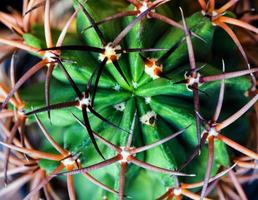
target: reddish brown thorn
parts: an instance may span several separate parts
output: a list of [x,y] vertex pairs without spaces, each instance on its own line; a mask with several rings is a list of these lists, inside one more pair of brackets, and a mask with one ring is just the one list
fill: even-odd
[[[135,111],[134,114],[130,129],[129,134],[127,141],[126,147],[124,147],[130,149],[133,139],[134,132],[136,119],[137,115],[137,111]],[[134,153],[129,152],[132,154]]]
[[190,69],[193,70],[197,69],[196,68],[196,65],[194,53],[193,46],[192,44],[190,32],[186,24],[185,17],[184,19],[184,14],[182,8],[179,8],[181,13],[182,19],[186,40],[188,51],[190,65]]
[[0,13],[0,22],[2,23],[11,30],[18,35],[21,36],[24,34],[24,30],[22,29],[21,24],[19,24],[18,20],[14,14],[15,13],[8,14],[1,12]]
[[[194,193],[188,190],[184,189],[182,189],[181,192],[183,195],[189,198],[194,200],[198,200],[202,199],[201,196]],[[203,198],[203,200],[212,200],[208,198],[207,198]]]
[[[128,131],[111,122],[109,121],[104,117],[100,114],[94,110],[92,106],[88,105],[87,108],[92,114],[101,120],[105,123],[124,132],[127,133],[128,133]],[[73,116],[77,118],[77,122],[79,120],[75,115]],[[85,124],[83,123],[81,122],[81,124]]]
[[[198,112],[199,114],[200,108],[200,99],[199,95],[198,84],[194,84],[193,87],[194,88],[193,91],[194,110]],[[201,122],[199,117],[196,112],[195,114],[196,128],[196,129],[198,144],[200,144],[201,140]]]
[[137,0],[125,0],[128,2],[132,4],[137,8],[139,8],[143,5]]
[[[84,45],[69,45],[65,46],[59,46],[43,49],[39,50],[41,51],[45,51],[58,50],[68,51],[66,50],[70,51],[68,50],[77,51],[81,51],[90,52],[103,53],[105,50],[101,48],[97,47],[95,47]],[[0,41],[1,43],[1,39]]]
[[4,43],[3,44],[18,48],[32,53],[36,53],[37,54],[39,49],[32,47],[22,43],[23,42],[18,41],[10,40],[2,38],[0,38],[0,43]]
[[257,160],[258,160],[258,154],[250,150],[245,147],[244,147],[236,142],[220,134],[216,138],[220,140],[232,148],[239,152],[248,156]]
[[232,182],[238,193],[241,199],[242,200],[247,200],[247,197],[244,191],[237,178],[234,172],[233,171],[229,171],[229,176],[232,181]]
[[22,85],[32,76],[37,72],[47,65],[49,63],[48,59],[45,59],[41,61],[35,65],[24,74],[15,85],[10,92],[3,103],[1,107],[2,110],[7,104],[11,98]]
[[158,6],[165,3],[169,1],[170,0],[158,0],[154,2],[153,3],[148,9],[147,9],[143,12],[135,19],[121,32],[120,33],[115,39],[112,44],[113,47],[115,47],[120,44],[123,39],[127,34],[134,26],[136,24],[149,14],[151,10],[152,10]]
[[79,106],[79,101],[77,100],[74,101],[66,102],[54,104],[49,105],[48,107],[44,107],[36,109],[26,113],[24,114],[27,116],[34,114],[45,112],[48,110],[57,110],[59,109],[72,107]]
[[[220,172],[213,177],[212,176],[209,180],[209,184],[210,183],[214,181],[219,180],[224,176],[230,171],[234,168],[235,168],[237,164],[235,164],[230,167]],[[189,183],[182,183],[181,186],[182,188],[191,189],[197,188],[203,186],[204,182],[205,181],[200,181],[202,182],[193,183],[187,184]]]
[[0,12],[0,22],[10,29],[12,29],[12,28],[16,22],[16,21],[12,15],[2,12]]
[[[111,16],[105,18],[95,23],[98,26],[107,22],[118,19],[129,16],[134,16],[138,14],[138,11],[126,11],[124,12],[118,13]],[[93,27],[92,25],[90,26],[85,28],[82,32],[84,32]]]
[[206,190],[208,186],[209,181],[211,174],[211,172],[214,160],[214,136],[209,136],[208,139],[208,149],[209,153],[208,158],[206,171],[204,180],[203,185],[203,187],[201,193],[201,198],[202,200],[205,196]]
[[217,185],[217,187],[216,191],[218,195],[219,199],[220,200],[226,200],[226,198],[220,186],[221,185]]
[[202,137],[200,143],[201,144],[198,144],[187,160],[180,166],[179,171],[183,170],[185,167],[189,165],[194,158],[200,154],[200,151],[201,149],[205,143],[208,136],[208,134],[209,133],[205,132]]
[[237,112],[222,122],[217,125],[216,126],[216,130],[219,131],[223,129],[228,126],[234,122],[250,109],[257,101],[258,99],[258,93],[257,95],[253,97],[250,101]]
[[240,0],[231,0],[229,1],[224,5],[220,8],[216,10],[217,13],[222,14],[235,4]]
[[240,161],[236,160],[235,163],[237,163],[238,166],[242,168],[253,169],[258,169],[258,163],[255,162],[257,161],[248,161],[250,162],[244,161]]
[[[212,119],[213,122],[217,122],[218,119],[220,115],[222,107],[224,97],[225,87],[225,81],[226,80],[222,79],[220,88],[219,97],[216,108],[214,115]],[[223,69],[223,74],[225,71],[225,64],[223,59],[222,61]]]
[[36,114],[34,115],[37,122],[41,130],[46,138],[50,143],[59,153],[63,155],[67,155],[68,153],[68,151],[64,150],[50,135],[46,129],[43,125],[42,123]]
[[[16,51],[15,51],[12,56],[11,60],[10,69],[10,76],[12,89],[15,85],[15,81],[16,83],[15,76],[15,63],[14,63],[16,59]],[[18,92],[18,90],[14,95],[18,103],[18,104],[22,105],[24,104]]]
[[235,192],[231,187],[231,186],[228,185],[230,184],[224,184],[226,183],[220,185],[222,185],[221,187],[225,193],[227,195],[228,199],[238,200],[242,200],[238,197],[240,196],[236,193]]
[[1,55],[0,58],[0,63],[1,63],[5,60],[9,58],[16,49],[15,47],[5,45],[1,45],[0,47],[0,51],[5,53]]
[[[114,150],[119,152],[120,150],[121,149],[117,146],[111,143],[110,142],[99,135],[97,133],[93,132],[95,138],[96,137],[98,139],[104,144]],[[85,124],[75,115],[72,113],[72,114],[75,118],[78,123],[85,128],[86,128]]]
[[184,37],[183,39],[178,42],[169,49],[168,50],[165,54],[164,54],[156,61],[156,65],[161,66],[162,63],[176,50],[182,43],[185,39]]
[[104,117],[93,109],[92,106],[89,106],[88,108],[92,114],[101,120],[105,123],[124,132],[128,134],[129,132],[126,130],[113,123],[109,121]]
[[[21,166],[23,165],[16,167],[8,170],[7,175],[8,176],[16,175],[17,174],[22,173],[26,173],[33,169],[33,171],[35,167]],[[5,176],[4,173],[5,172],[0,172],[0,178],[3,178]]]
[[53,177],[54,177],[53,174],[59,173],[64,167],[65,166],[61,163],[54,171],[50,173],[50,175],[44,178],[39,185],[30,192],[24,199],[25,200],[30,200],[31,198],[32,197],[39,192],[40,188],[41,189],[50,182]]
[[208,76],[204,77],[200,77],[200,83],[204,83],[208,82],[221,80],[225,79],[229,79],[239,77],[253,73],[258,71],[258,68],[254,68],[246,70],[245,70],[233,72],[223,73],[221,74]]
[[[9,158],[9,162],[13,165],[23,166],[27,166],[31,167],[29,166],[34,166],[36,165],[35,160],[28,161],[15,157],[17,156],[12,156],[12,154]],[[0,152],[0,160],[3,160],[4,158],[4,153],[2,152]],[[20,157],[20,154],[16,154],[19,155]]]
[[[103,60],[98,68],[96,77],[93,90],[92,92],[92,96],[91,100],[92,102],[92,106],[94,106],[95,97],[97,90],[98,85],[99,83],[100,77],[108,60],[108,58],[104,58],[104,60]],[[91,78],[89,79],[90,83],[90,86],[89,87],[91,88],[93,76],[94,76],[94,73],[93,73]]]
[[10,67],[10,73],[11,87],[14,87],[15,85],[16,80],[15,71],[15,65],[16,55],[16,51],[14,51],[14,53],[12,55]]
[[115,50],[116,54],[126,54],[136,52],[156,52],[169,50],[170,49],[160,48],[125,48],[127,49],[123,48],[125,49],[119,49]]
[[[162,3],[161,0],[154,0],[152,4],[160,4],[156,6],[156,7],[164,4],[172,0],[162,0]],[[144,0],[142,1],[148,2],[151,0]]]
[[112,62],[115,67],[119,73],[129,86],[129,83],[122,69],[119,64],[117,59],[113,60],[112,61]]
[[[20,140],[23,148],[24,146],[25,148],[25,143],[27,139],[25,135],[25,125],[27,117],[24,116],[24,112],[22,112],[22,116],[18,118],[20,119],[18,119],[20,122],[20,126],[18,128],[18,132],[20,136]],[[19,117],[17,116],[16,116],[17,118]],[[25,156],[26,158],[26,155]]]
[[[225,30],[232,39],[236,45],[243,57],[246,65],[247,65],[248,69],[250,69],[250,65],[246,54],[240,42],[235,34],[230,28],[229,26],[224,23],[219,21],[218,19],[215,23],[215,20],[214,23],[221,27],[221,28]],[[253,74],[251,73],[250,75],[252,79],[253,84],[253,88],[256,82],[256,80]]]
[[[158,20],[162,21],[167,24],[172,26],[173,27],[174,27],[184,30],[184,26],[177,22],[165,16],[158,14],[160,13],[150,12],[149,15],[151,17]],[[189,30],[191,35],[192,35],[197,38],[206,43],[206,41],[198,35],[196,33],[192,32]]]
[[65,76],[69,82],[73,89],[79,99],[82,99],[83,97],[83,95],[80,90],[77,86],[76,84],[68,72],[63,64],[60,59],[57,59],[57,61],[59,64],[59,66],[63,72]]
[[221,83],[221,84],[220,90],[219,97],[216,108],[215,113],[212,119],[212,121],[216,122],[218,119],[220,115],[222,107],[224,95],[225,87],[225,85],[224,78]]
[[171,170],[155,166],[148,163],[146,163],[135,158],[131,156],[129,160],[132,164],[133,163],[138,166],[142,168],[156,172],[162,173],[165,174],[173,175],[178,176],[196,176],[193,174],[187,174]]
[[120,178],[119,183],[119,200],[123,200],[125,195],[125,177],[127,165],[127,163],[121,163],[120,173],[120,177],[118,178]]
[[44,195],[46,198],[46,200],[51,200],[51,197],[49,192],[48,191],[47,186],[43,186],[43,191]]
[[4,119],[9,117],[13,117],[14,116],[14,112],[12,111],[6,110],[2,110],[0,113],[0,119]]
[[209,12],[213,12],[215,9],[215,0],[209,0],[208,4],[209,6]]
[[165,23],[177,28],[182,29],[183,29],[183,26],[177,22],[169,18],[168,18],[165,16],[159,14],[157,13],[151,12],[149,13],[150,17],[151,17],[158,20],[163,21]]
[[106,185],[97,180],[92,176],[88,173],[83,173],[84,176],[90,181],[94,184],[107,191],[112,193],[116,195],[118,195],[118,192],[114,190]]
[[222,22],[237,26],[242,28],[253,32],[257,34],[258,34],[258,28],[240,20],[228,17],[222,16],[219,19],[220,22]]
[[102,168],[109,165],[113,164],[118,161],[122,159],[120,154],[116,156],[111,158],[93,165],[79,169],[78,169],[71,171],[61,173],[53,174],[53,176],[66,175],[72,175],[82,173],[88,172]]
[[[184,30],[187,46],[189,58],[190,66],[190,70],[193,71],[191,76],[194,77],[196,76],[196,72],[194,72],[196,69],[195,57],[192,43],[191,38],[190,32],[188,28],[185,20],[184,15],[182,8],[179,8],[181,13]],[[194,91],[193,89],[194,105],[194,110],[198,112],[200,111],[200,103],[198,87],[198,83],[193,85]],[[198,144],[200,144],[201,136],[201,124],[200,120],[198,116],[195,116],[196,120],[196,132],[197,134]]]
[[26,16],[25,13],[26,11],[33,7],[34,1],[24,0],[23,3],[23,7],[22,11],[23,11],[22,13],[23,17],[22,21],[23,29],[26,31],[24,32],[28,32],[31,27],[31,20],[32,12],[29,12]]
[[[0,84],[0,91],[2,96],[0,97],[1,99],[1,103],[4,102],[4,101],[8,95],[10,91],[9,90],[9,89],[4,86],[5,85]],[[10,103],[15,107],[13,108],[19,109],[20,107],[19,103],[16,99],[12,97],[11,99],[10,97]],[[5,107],[7,108],[7,104]]]
[[[39,169],[40,170],[37,170],[34,174],[34,176],[30,183],[30,186],[29,191],[33,190],[36,186],[40,184],[41,180],[43,179],[45,175],[44,171]],[[40,192],[36,193],[33,197],[35,199],[39,199],[40,194],[38,193]]]
[[71,175],[67,175],[67,186],[69,197],[70,200],[76,200],[76,195],[75,191],[74,184],[73,176]]
[[152,148],[154,148],[158,146],[171,140],[176,137],[182,133],[187,129],[191,126],[189,126],[177,132],[172,134],[165,138],[151,144],[143,146],[144,147],[139,147],[132,150],[131,151],[132,154],[134,154],[148,150]]
[[63,28],[61,33],[60,34],[58,39],[56,43],[56,46],[62,46],[64,40],[67,33],[69,27],[75,18],[78,12],[79,11],[75,11],[71,17],[69,18],[67,22]]
[[21,187],[31,179],[32,179],[33,175],[34,174],[28,173],[30,174],[26,174],[18,178],[7,186],[0,189],[0,197],[4,197],[6,194],[10,194],[14,192],[15,191],[19,190],[20,186]]
[[17,28],[13,27],[10,29],[16,34],[22,37],[23,34],[19,33],[19,29],[18,31]]
[[45,0],[44,0],[40,2],[39,2],[33,6],[29,9],[25,11],[24,16],[30,13],[36,9],[45,5]]
[[[94,76],[95,76],[99,69],[100,68],[96,67],[95,68],[90,77],[86,85],[84,92],[84,97],[90,99],[90,93],[91,89]],[[108,58],[104,58],[104,59],[103,61],[107,59]]]
[[205,0],[198,0],[199,3],[203,11],[206,11],[207,6]]
[[53,46],[52,35],[51,31],[50,18],[50,0],[46,0],[45,2],[45,6],[44,21],[44,28],[45,34],[46,44],[48,48],[52,47]]
[[57,194],[57,193],[53,188],[50,183],[46,185],[47,189],[49,193],[53,199],[54,200],[61,200]]
[[243,184],[248,183],[248,184],[253,181],[256,181],[258,178],[258,174],[252,173],[254,174],[239,177],[238,179],[241,184]]
[[[4,183],[7,184],[8,182],[7,175],[8,171],[8,167],[10,154],[10,150],[8,147],[5,152],[4,165]],[[19,119],[18,122],[17,120],[11,130],[10,135],[7,139],[6,143],[9,144],[11,144],[12,143],[17,131],[20,124],[20,123]]]
[[52,160],[57,161],[61,160],[64,157],[61,155],[59,155],[47,153],[32,149],[28,149],[23,147],[18,147],[14,145],[8,144],[0,141],[0,144],[13,150],[15,150],[29,155],[37,158]]
[[104,161],[105,159],[100,149],[99,148],[93,133],[89,120],[87,111],[87,107],[86,105],[82,105],[82,111],[84,123],[86,127],[87,132],[90,138],[92,143],[93,143],[94,147],[97,152],[103,159]]
[[105,41],[103,33],[101,31],[94,20],[89,13],[85,7],[78,1],[80,7],[83,11],[86,16],[90,22],[92,26],[96,32],[98,36],[101,41],[102,45],[105,46],[107,45],[107,42]]
[[[47,71],[45,83],[45,98],[46,106],[49,106],[50,104],[50,88],[52,75],[55,65],[56,64],[50,64],[47,69]],[[48,118],[51,122],[50,111],[50,110],[46,111],[48,112]]]

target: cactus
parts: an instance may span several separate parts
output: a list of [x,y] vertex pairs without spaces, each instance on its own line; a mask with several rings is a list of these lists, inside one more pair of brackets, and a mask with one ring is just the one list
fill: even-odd
[[[25,183],[30,183],[30,188],[24,199],[41,198],[41,189],[46,199],[56,198],[56,189],[51,180],[56,179],[66,183],[67,189],[62,198],[77,199],[169,199],[185,197],[192,199],[216,199],[222,192],[218,183],[223,182],[225,176],[231,178],[236,190],[242,198],[247,198],[236,180],[237,176],[232,168],[252,167],[252,163],[258,159],[258,154],[245,146],[250,130],[250,126],[246,112],[256,104],[258,97],[255,85],[255,74],[258,68],[250,65],[247,55],[231,25],[239,26],[257,34],[258,28],[235,18],[233,12],[227,11],[238,1],[230,0],[220,8],[215,7],[216,1],[196,1],[202,10],[184,16],[188,6],[178,7],[177,3],[167,0],[145,1],[131,0],[90,0],[86,1],[74,0],[74,12],[66,22],[62,31],[51,27],[50,0],[40,2],[31,0],[28,4],[24,3],[24,16],[1,14],[3,23],[15,32],[16,38],[0,38],[2,44],[24,50],[36,57],[40,60],[15,82],[15,67],[17,63],[17,55],[13,54],[10,65],[10,86],[7,81],[0,84],[1,118],[1,129],[4,141],[0,142],[4,149],[2,175],[7,185],[0,190],[0,196],[6,195],[9,191],[20,189]],[[45,69],[46,73],[45,80],[30,84],[23,84],[35,74]],[[34,20],[35,13],[45,16],[43,24]],[[68,32],[69,28],[75,20],[78,32]],[[42,142],[41,146],[33,144],[32,137],[35,133],[38,138],[37,143]],[[209,183],[217,183],[214,194],[210,192]],[[35,123],[39,126],[36,131],[29,128]],[[23,22],[19,24],[12,22],[18,17]],[[11,181],[11,175],[18,175]],[[241,158],[239,154],[247,156]]]

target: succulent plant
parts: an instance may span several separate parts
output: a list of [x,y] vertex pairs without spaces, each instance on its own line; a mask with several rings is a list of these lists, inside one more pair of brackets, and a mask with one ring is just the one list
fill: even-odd
[[[62,30],[51,28],[50,1],[30,1],[24,4],[24,16],[19,16],[21,23],[17,25],[13,22],[17,16],[0,13],[4,17],[1,21],[16,33],[16,37],[0,38],[0,43],[27,51],[40,60],[15,82],[15,66],[17,62],[17,55],[13,55],[10,66],[10,86],[6,81],[0,84],[0,101],[2,102],[0,115],[4,152],[0,154],[3,159],[3,174],[7,186],[0,190],[0,197],[30,181],[30,189],[25,199],[40,198],[42,189],[46,199],[57,199],[55,185],[51,186],[50,181],[54,178],[66,182],[68,195],[62,191],[63,198],[78,199],[174,199],[179,199],[183,196],[193,199],[207,199],[207,195],[213,198],[222,194],[220,187],[215,185],[227,174],[231,178],[240,196],[246,198],[236,179],[236,174],[232,169],[246,166],[252,168],[258,158],[258,154],[245,146],[249,136],[250,126],[246,112],[256,104],[258,98],[255,75],[258,68],[250,65],[247,55],[230,25],[235,25],[258,34],[258,28],[239,20],[229,10],[238,1],[230,0],[217,10],[215,6],[216,1],[198,0],[202,11],[190,12],[187,6],[178,7],[178,3],[167,0],[145,1],[131,0],[102,0],[74,1],[74,12],[65,24]],[[46,67],[46,80],[23,84]],[[32,16],[37,12],[45,17],[43,25],[32,21]],[[68,32],[70,26],[76,20],[77,32]],[[29,129],[35,121],[39,127],[35,130]],[[36,142],[31,139],[34,133],[38,138]],[[16,175],[13,181],[9,182],[11,175]],[[245,155],[245,158],[239,158],[239,153]],[[189,16],[184,18],[184,9]],[[39,13],[44,5],[44,13]],[[210,192],[215,188],[215,193]]]

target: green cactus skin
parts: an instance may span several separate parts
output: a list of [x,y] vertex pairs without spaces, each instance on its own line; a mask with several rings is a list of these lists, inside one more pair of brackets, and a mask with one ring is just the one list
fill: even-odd
[[[121,55],[118,61],[128,82],[123,79],[112,63],[106,65],[99,81],[94,109],[108,120],[121,128],[129,131],[136,110],[137,113],[136,124],[133,137],[133,146],[137,147],[150,144],[190,125],[181,135],[166,143],[143,153],[137,154],[137,159],[168,169],[176,170],[186,161],[197,143],[195,123],[195,115],[192,102],[192,92],[188,90],[185,85],[172,84],[183,79],[185,73],[189,68],[188,54],[185,40],[179,44],[163,64],[163,71],[169,79],[162,78],[152,79],[144,70],[144,64],[138,52]],[[103,161],[96,152],[86,132],[76,121],[72,113],[81,118],[81,112],[76,107],[51,111],[51,125],[47,117],[47,113],[40,113],[39,117],[57,142],[72,153],[81,153],[79,158],[82,166],[86,166]],[[184,32],[180,29],[174,28],[154,19],[144,19],[144,30],[140,35],[140,23],[137,23],[127,35],[121,44],[122,48],[147,48],[151,47],[168,49],[174,46],[184,38]],[[125,194],[135,200],[154,199],[165,193],[167,188],[175,186],[175,177],[143,169],[129,163],[126,174]],[[190,16],[186,19],[189,29],[203,38],[206,42],[192,36],[193,44],[198,67],[206,65],[200,72],[203,76],[221,73],[221,64],[213,60],[221,59],[212,54],[214,44],[217,40],[214,27],[208,19],[199,12]],[[67,71],[82,90],[89,79],[95,67],[98,67],[100,62],[97,53],[74,51],[63,51],[62,56]],[[227,92],[220,120],[224,119],[241,107],[247,101],[244,94],[251,86],[249,78],[242,77],[226,80],[225,83]],[[94,29],[82,31],[91,24],[81,10],[77,17],[77,33],[69,33],[65,40],[65,45],[85,44],[97,47],[103,47]],[[121,0],[108,1],[102,0],[89,0],[84,6],[96,21],[115,13],[132,9],[130,5]],[[51,87],[51,103],[63,102],[76,99],[75,95],[61,69],[56,67],[54,71]],[[78,199],[116,199],[115,195],[102,189],[91,183],[82,175],[75,175],[75,186]],[[105,123],[89,113],[91,128],[109,141],[119,146],[125,146],[128,138],[128,134]],[[200,85],[201,112],[205,117],[210,118],[216,105],[220,84],[220,80]],[[188,183],[203,180],[208,156],[207,146],[204,146],[199,156],[189,164],[183,172],[197,175],[193,177],[180,177],[179,179]],[[26,103],[26,107],[28,111],[45,105],[44,100],[44,87],[41,83],[22,90],[22,96]],[[114,165],[90,172],[93,176],[110,187],[119,190],[119,164]],[[100,26],[102,32],[107,41],[112,41],[119,32],[135,18],[127,17],[122,19],[112,21]],[[231,154],[222,142],[216,141],[215,146],[215,159],[212,170],[214,176],[220,167],[229,167]],[[35,25],[30,33],[25,33],[23,37],[27,44],[41,48],[45,48],[43,30],[41,26]],[[233,125],[226,129],[226,133],[234,133],[237,128],[239,133],[247,132],[247,119],[243,117]],[[47,160],[40,160],[40,167],[50,173],[59,163]],[[169,2],[156,10],[166,16],[176,16]],[[116,154],[100,142],[97,142],[105,158],[110,158]],[[232,67],[230,58],[226,58],[226,71],[231,71],[239,68],[240,64],[238,63]],[[161,51],[154,53],[145,53],[146,57],[157,59],[167,52]],[[149,112],[154,113],[154,121],[143,123],[143,117]],[[53,148],[48,142],[44,142],[42,149],[48,152],[53,152]],[[226,107],[232,100],[234,94],[234,107]],[[59,31],[55,30],[53,36],[58,35]],[[30,117],[29,122],[33,122],[35,117]],[[79,6],[75,1],[74,5],[77,10]],[[230,41],[226,37],[224,41]]]

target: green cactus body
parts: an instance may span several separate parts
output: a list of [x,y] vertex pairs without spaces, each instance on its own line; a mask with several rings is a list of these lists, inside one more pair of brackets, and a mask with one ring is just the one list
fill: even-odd
[[[137,155],[137,159],[167,169],[176,170],[184,163],[197,143],[195,123],[195,114],[193,110],[192,92],[187,89],[185,85],[179,85],[173,84],[184,78],[184,74],[189,68],[187,47],[184,38],[184,33],[181,29],[173,28],[163,23],[153,19],[144,19],[144,30],[140,34],[140,23],[136,24],[121,43],[122,48],[146,48],[151,47],[169,49],[182,41],[162,64],[162,70],[169,79],[159,77],[154,78],[145,72],[145,65],[138,53],[130,53],[121,55],[118,60],[126,79],[126,82],[111,62],[106,64],[98,85],[94,109],[108,120],[123,129],[129,131],[135,112],[137,112],[137,116],[132,145],[136,147],[150,144],[190,125],[180,136],[155,148]],[[72,153],[80,153],[80,159],[82,166],[86,166],[103,161],[94,149],[86,132],[76,121],[71,113],[80,116],[80,110],[76,108],[70,108],[51,111],[51,117],[52,125],[49,124],[46,113],[38,114],[51,133],[56,132],[60,135],[55,139]],[[126,174],[125,194],[136,200],[149,199],[154,199],[166,192],[167,188],[175,185],[175,177],[144,169],[129,163]],[[192,39],[198,67],[206,65],[200,72],[203,76],[221,72],[221,66],[214,66],[206,61],[213,45],[214,33],[215,28],[208,19],[200,13],[196,13],[186,19],[190,30],[201,37],[205,42],[195,37]],[[79,87],[83,89],[94,69],[100,65],[99,53],[94,53],[74,51],[63,51],[62,55],[66,69]],[[85,44],[97,47],[103,47],[94,29],[82,31],[91,24],[81,10],[77,17],[78,33],[68,34],[64,44]],[[114,13],[131,9],[133,8],[123,1],[89,0],[84,6],[96,21]],[[128,139],[129,134],[104,123],[89,112],[91,128],[109,141],[119,146],[125,146]],[[54,71],[54,79],[51,86],[51,103],[68,101],[76,98],[60,68],[56,67]],[[116,196],[94,185],[81,175],[75,175],[75,183],[78,199],[84,199],[89,195],[89,199],[116,199]],[[200,93],[202,106],[202,113],[208,117],[212,115],[217,98],[220,85],[218,81],[203,84],[200,88],[204,93]],[[119,190],[119,164],[114,164],[92,172],[93,176],[110,187]],[[250,79],[242,77],[226,80],[226,90],[233,94],[238,93],[234,100],[235,104],[241,106],[246,100],[243,93],[250,87]],[[197,175],[193,177],[181,178],[191,182],[203,180],[207,159],[207,147],[205,146],[200,154],[183,172]],[[106,41],[112,41],[121,30],[136,17],[127,17],[122,19],[112,21],[100,26]],[[215,160],[212,170],[212,175],[216,173],[221,166],[229,167],[230,161],[229,154],[223,142],[215,141]],[[42,90],[42,95],[44,88],[41,84],[24,90],[23,95],[28,109],[44,106],[43,96],[31,96],[33,90]],[[42,27],[36,25],[30,34],[25,34],[24,38],[27,44],[37,47],[44,48],[44,36],[36,33],[42,32]],[[51,173],[58,163],[46,160],[40,160],[40,167]],[[114,151],[108,148],[100,142],[97,143],[106,159],[115,155]],[[147,58],[158,59],[168,51],[164,50],[156,53],[146,53]],[[168,5],[163,5],[159,11],[168,16],[174,15]],[[236,110],[225,109],[222,118],[229,115]],[[51,152],[51,146],[45,142],[43,149]],[[234,132],[237,125],[227,130]],[[77,3],[74,8],[78,8]]]

